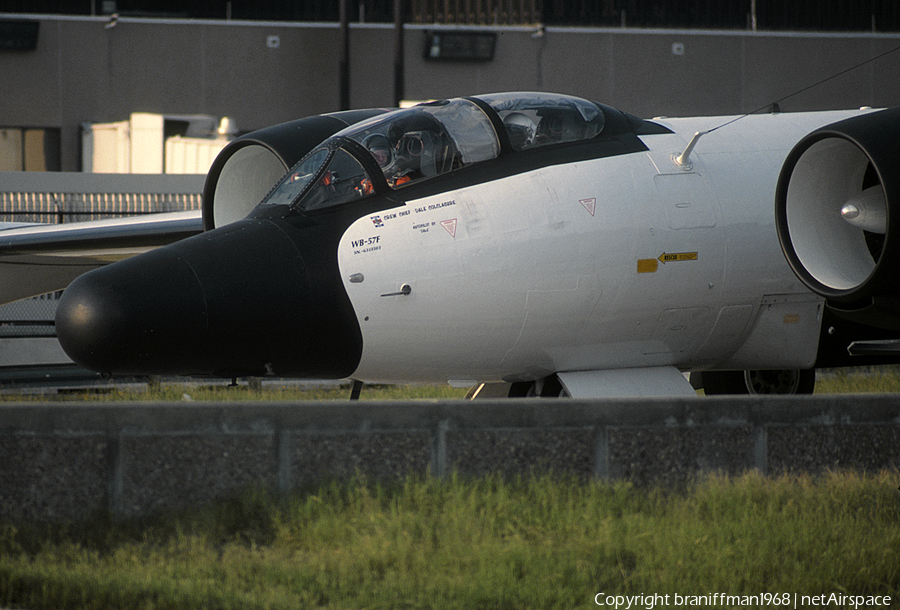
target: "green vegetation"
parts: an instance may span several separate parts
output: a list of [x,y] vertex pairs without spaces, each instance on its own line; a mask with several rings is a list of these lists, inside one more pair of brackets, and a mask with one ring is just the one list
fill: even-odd
[[[195,401],[225,402],[230,401],[283,401],[290,402],[320,400],[348,400],[351,393],[351,384],[346,382],[331,385],[311,384],[307,385],[286,383],[282,385],[242,380],[239,385],[229,386],[222,382],[215,384],[169,382],[165,383],[142,383],[98,385],[86,388],[62,391],[58,394],[16,392],[9,390],[0,395],[0,402],[61,400],[66,401],[141,401],[164,402]],[[900,367],[896,366],[822,370],[818,372],[815,394],[864,393],[900,393]],[[448,385],[429,385],[425,384],[397,385],[375,384],[363,386],[359,400],[446,399],[464,399],[468,388],[454,388]]]
[[[833,473],[820,477],[747,475],[736,478],[715,476],[678,489],[533,476],[519,479],[410,478],[392,485],[363,481],[335,482],[284,496],[256,489],[209,506],[130,521],[115,521],[105,515],[79,523],[25,524],[0,520],[0,607],[59,610],[72,609],[382,608],[551,609],[595,608],[594,595],[708,595],[717,592],[733,595],[788,594],[890,595],[895,606],[900,599],[900,472],[876,474]],[[351,387],[239,387],[163,384],[158,387],[111,388],[60,395],[61,400],[227,401],[266,400],[288,401],[348,399]],[[895,368],[827,372],[818,379],[817,393],[900,392],[900,374]],[[361,399],[463,398],[466,391],[443,386],[365,386]],[[4,400],[23,400],[24,395],[5,395]]]
[[900,598],[900,500],[897,472],[871,476],[843,473],[819,477],[712,477],[680,490],[534,476],[514,481],[499,479],[409,479],[392,486],[357,481],[328,484],[281,498],[256,489],[206,508],[166,514],[138,522],[115,522],[101,518],[85,523],[22,526],[0,525],[0,605],[37,609],[178,608],[506,608],[593,608],[595,594],[758,595],[762,593],[884,595]]
[[900,367],[893,365],[888,366],[834,369],[819,371],[817,375],[815,394],[864,393],[900,393]]
[[[290,402],[324,400],[349,400],[351,393],[351,384],[347,383],[328,385],[299,385],[287,384],[279,386],[243,382],[236,386],[173,382],[156,384],[101,385],[87,388],[62,391],[58,394],[32,394],[12,392],[0,395],[0,401],[10,402],[60,400],[73,401],[127,402],[131,401],[152,402],[176,402],[193,401],[216,402],[243,401],[283,401]],[[442,399],[464,399],[469,388],[455,388],[448,385],[392,385],[375,384],[363,386],[359,400]]]

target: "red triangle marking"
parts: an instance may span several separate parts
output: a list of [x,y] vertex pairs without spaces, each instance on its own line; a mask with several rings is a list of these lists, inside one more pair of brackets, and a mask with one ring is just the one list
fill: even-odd
[[440,224],[446,229],[451,236],[455,238],[455,236],[457,225],[457,219],[453,219],[443,220]]
[[591,215],[593,217],[595,213],[596,205],[596,198],[590,198],[588,199],[583,199],[579,201],[582,205]]

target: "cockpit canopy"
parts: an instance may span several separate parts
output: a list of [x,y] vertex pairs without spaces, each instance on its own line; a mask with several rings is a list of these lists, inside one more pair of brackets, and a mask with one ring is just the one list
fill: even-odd
[[286,205],[306,211],[339,205],[372,194],[378,189],[396,189],[471,165],[493,159],[507,151],[514,153],[550,145],[594,139],[603,132],[605,119],[603,109],[596,104],[576,97],[542,93],[503,93],[426,103],[376,116],[345,128],[315,148],[291,169],[263,201],[263,205]]
[[507,133],[512,149],[517,151],[540,146],[592,139],[600,134],[604,126],[604,114],[599,106],[591,102],[575,97],[538,93],[529,94],[501,93],[481,97],[501,119]]

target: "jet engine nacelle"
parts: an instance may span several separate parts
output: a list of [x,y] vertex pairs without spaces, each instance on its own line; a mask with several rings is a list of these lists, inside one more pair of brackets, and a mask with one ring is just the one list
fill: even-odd
[[217,156],[208,172],[203,191],[202,216],[204,230],[210,230],[245,218],[270,190],[282,175],[314,147],[335,133],[354,123],[385,112],[384,108],[340,112],[314,116],[285,123],[246,134],[229,143]]
[[828,125],[809,134],[796,145],[786,159],[777,184],[775,208],[778,237],[788,262],[800,280],[814,292],[824,297],[829,307],[847,317],[886,328],[900,328],[900,148],[900,109],[895,108],[859,116]]

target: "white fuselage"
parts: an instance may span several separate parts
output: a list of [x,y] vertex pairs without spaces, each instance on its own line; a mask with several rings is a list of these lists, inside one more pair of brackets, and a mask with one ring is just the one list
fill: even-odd
[[529,380],[556,372],[671,365],[680,369],[807,368],[815,361],[823,302],[800,284],[783,257],[774,228],[773,200],[779,171],[792,145],[813,129],[850,116],[852,112],[752,115],[701,137],[685,166],[675,161],[695,132],[710,130],[729,121],[729,117],[657,120],[675,133],[641,137],[649,151],[547,167],[421,199],[355,221],[344,234],[338,252],[340,270],[363,334],[363,354],[353,377],[362,380],[487,382]]

